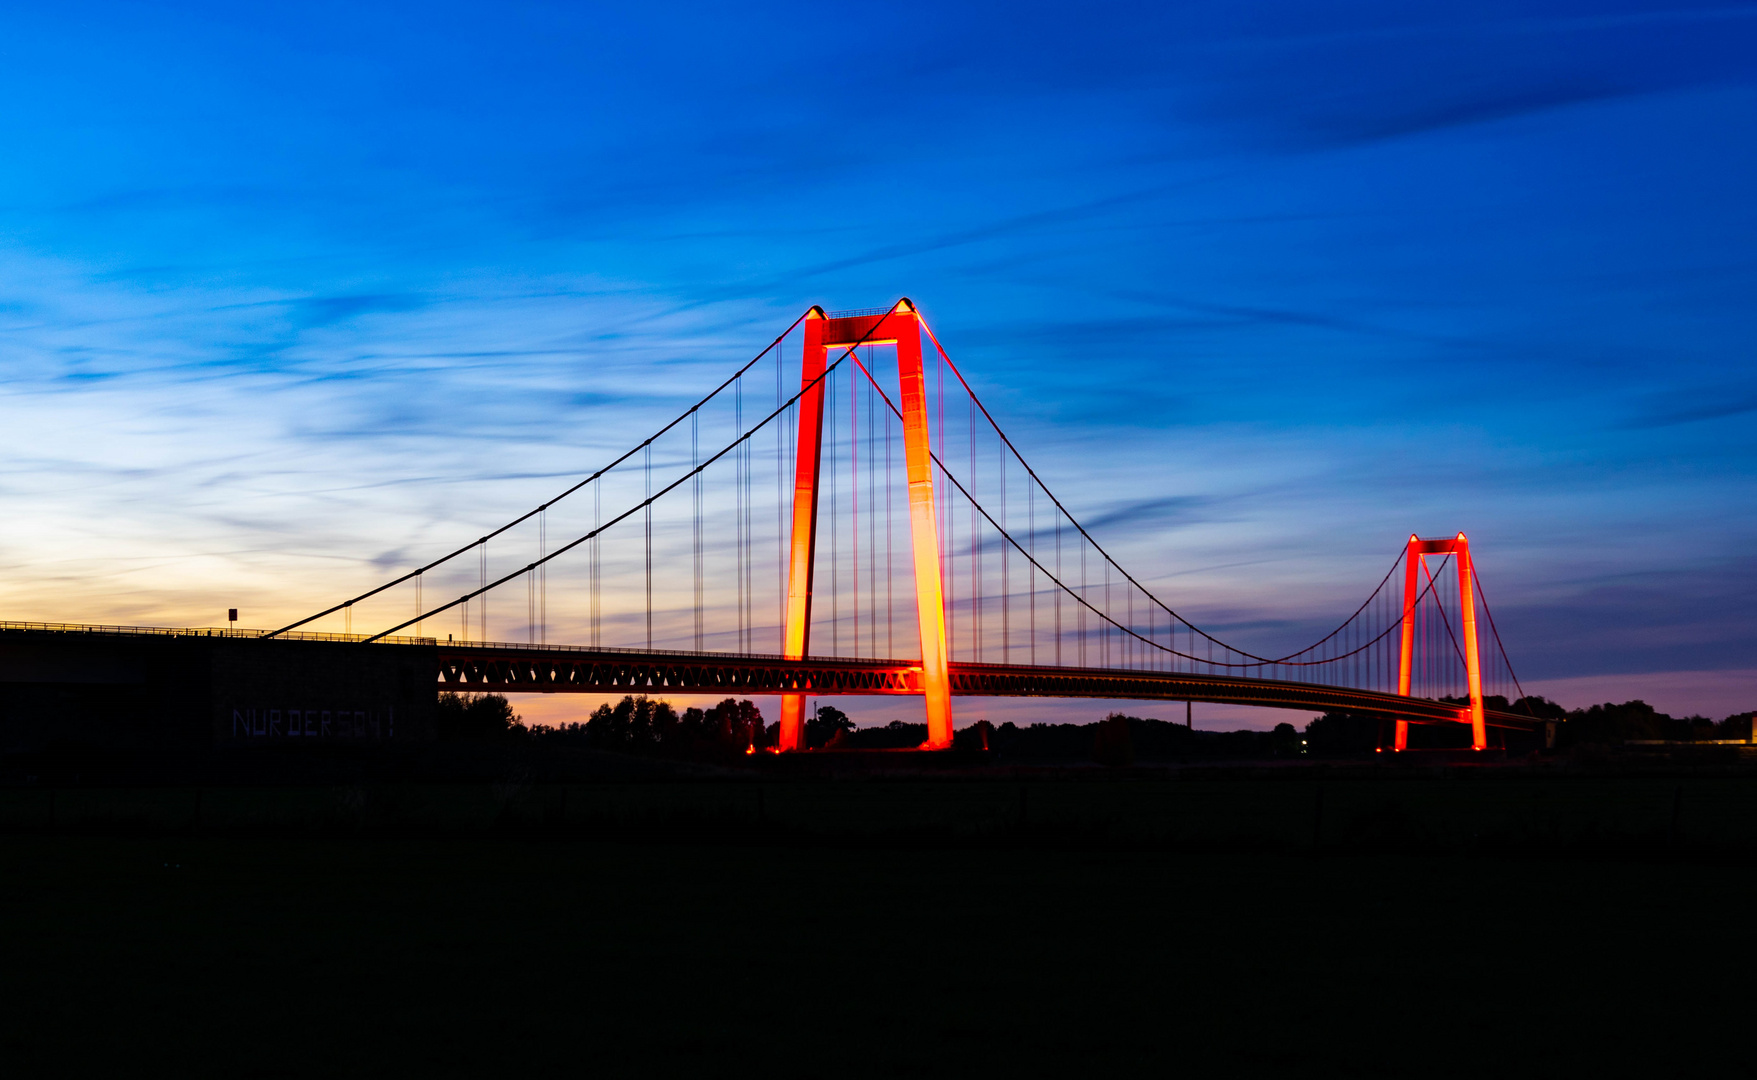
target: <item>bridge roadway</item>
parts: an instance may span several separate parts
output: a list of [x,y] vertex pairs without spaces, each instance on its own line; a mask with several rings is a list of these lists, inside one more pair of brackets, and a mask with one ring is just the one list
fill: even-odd
[[[441,688],[458,692],[629,693],[725,694],[742,696],[805,693],[817,695],[905,695],[921,693],[920,667],[913,661],[814,657],[794,661],[778,656],[479,643],[438,642]],[[1373,691],[1271,679],[1186,673],[960,662],[949,664],[954,696],[1099,698],[1190,701],[1250,705],[1306,711],[1347,710],[1401,717],[1417,723],[1468,722],[1458,705]],[[1540,723],[1530,717],[1491,710],[1486,715],[1490,726],[1533,731]]]

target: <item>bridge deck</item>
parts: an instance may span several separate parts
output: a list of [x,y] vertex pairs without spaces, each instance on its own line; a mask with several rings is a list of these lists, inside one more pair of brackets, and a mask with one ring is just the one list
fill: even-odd
[[[774,655],[446,641],[406,636],[365,644],[358,635],[289,634],[267,639],[260,631],[223,628],[167,628],[0,622],[0,641],[104,639],[121,644],[180,638],[226,639],[241,646],[280,652],[282,646],[320,642],[404,655],[425,654],[421,663],[434,663],[437,688],[465,692],[658,693],[753,696],[792,693],[831,695],[920,695],[920,667],[913,660],[810,657],[797,661]],[[1151,671],[954,662],[950,666],[953,694],[964,696],[1094,698],[1193,701],[1261,706],[1303,711],[1347,710],[1401,717],[1417,723],[1457,722],[1462,711],[1456,705],[1368,690],[1250,677]],[[1540,722],[1525,716],[1490,710],[1490,725],[1530,731]],[[41,677],[16,672],[9,678],[39,681]],[[69,672],[66,681],[100,681]],[[39,662],[19,654],[12,666]]]
[[[457,691],[572,693],[662,692],[743,695],[803,693],[830,695],[906,695],[922,693],[919,664],[909,660],[808,657],[800,661],[771,656],[449,642],[439,644],[441,685]],[[1461,708],[1444,702],[1343,687],[1246,677],[1168,672],[953,662],[950,666],[953,693],[960,696],[1101,698],[1192,701],[1252,705],[1307,711],[1348,710],[1398,716],[1417,723],[1459,722]],[[1539,721],[1521,715],[1492,711],[1486,715],[1491,726],[1522,730],[1534,729]]]

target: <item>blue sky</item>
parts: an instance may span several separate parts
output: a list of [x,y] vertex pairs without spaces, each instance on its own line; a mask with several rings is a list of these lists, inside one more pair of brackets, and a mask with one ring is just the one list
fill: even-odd
[[664,8],[626,5],[10,5],[0,63],[0,411],[13,464],[0,479],[4,617],[208,625],[239,605],[253,626],[300,613],[505,518],[637,439],[813,303],[844,309],[913,296],[1039,468],[1140,572],[1212,625],[1315,625],[1351,609],[1408,533],[1468,532],[1520,675],[1568,704],[1641,695],[1679,713],[1757,707],[1757,350],[1757,5],[1505,4],[1445,6],[1340,4]]

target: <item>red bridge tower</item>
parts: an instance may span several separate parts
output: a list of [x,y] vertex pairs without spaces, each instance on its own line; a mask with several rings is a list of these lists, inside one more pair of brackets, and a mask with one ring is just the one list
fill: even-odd
[[[921,348],[921,323],[911,301],[904,297],[886,313],[833,319],[814,306],[803,324],[804,348],[783,655],[798,660],[808,655],[823,421],[824,377],[830,347],[851,349],[863,345],[895,345],[900,382],[899,407],[902,414],[918,621],[928,737],[924,749],[944,749],[952,746],[953,726],[925,381]],[[780,750],[803,750],[804,694],[790,694],[783,697],[779,739]]]
[[[1471,724],[1473,749],[1482,750],[1488,747],[1483,697],[1473,582],[1473,567],[1466,535],[1462,531],[1452,538],[1424,540],[1412,534],[1409,538],[1405,561],[1404,601],[1401,637],[1398,694],[1407,697],[1411,692],[1416,603],[1419,597],[1419,578],[1425,570],[1425,557],[1433,553],[1456,556],[1469,702],[1465,720]],[[1408,720],[1396,721],[1394,750],[1401,751],[1407,748]]]

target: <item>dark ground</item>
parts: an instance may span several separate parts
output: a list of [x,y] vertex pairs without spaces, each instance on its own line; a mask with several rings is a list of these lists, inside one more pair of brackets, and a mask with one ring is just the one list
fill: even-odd
[[623,840],[523,837],[94,835],[15,832],[0,842],[0,1057],[9,1076],[163,1072],[202,1076],[708,1074],[828,1075],[1205,1073],[1754,1075],[1757,1062],[1746,1019],[1756,951],[1745,913],[1757,897],[1757,859],[1725,854],[1451,854],[1165,851],[1092,844],[968,839]]

